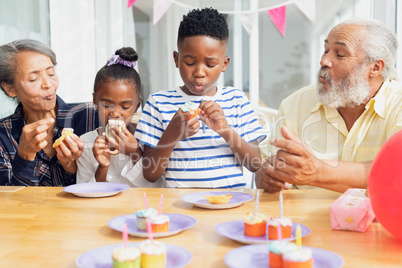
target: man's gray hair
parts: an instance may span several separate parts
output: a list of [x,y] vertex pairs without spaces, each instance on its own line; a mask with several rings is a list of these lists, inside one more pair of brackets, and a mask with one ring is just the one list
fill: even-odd
[[398,42],[396,35],[389,29],[385,25],[378,21],[370,19],[351,19],[343,22],[339,24],[340,26],[347,25],[352,25],[363,26],[362,31],[365,31],[363,43],[360,45],[366,54],[367,58],[370,63],[375,61],[379,59],[383,59],[385,63],[384,68],[382,72],[382,77],[386,80],[393,79],[397,79],[397,73],[395,67],[395,61],[397,56]]
[[53,65],[57,65],[56,57],[55,53],[46,45],[36,40],[28,39],[24,39],[20,40],[17,40],[7,44],[0,46],[0,86],[3,91],[5,91],[1,85],[2,82],[13,84],[16,71],[16,58],[19,52],[26,51],[36,52],[49,57],[53,64]]

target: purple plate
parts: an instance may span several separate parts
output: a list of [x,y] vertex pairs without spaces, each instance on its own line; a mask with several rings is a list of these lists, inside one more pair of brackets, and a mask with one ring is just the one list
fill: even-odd
[[[248,201],[253,200],[254,197],[252,195],[240,192],[229,191],[225,191],[221,192],[212,191],[210,192],[198,192],[186,194],[181,196],[181,199],[186,202],[190,203],[197,207],[211,209],[223,209],[235,207],[239,206]],[[232,194],[231,200],[226,204],[210,204],[208,200],[203,196],[220,195],[225,195],[228,194]]]
[[[164,237],[174,235],[193,226],[197,223],[197,220],[193,217],[181,214],[175,214],[163,213],[161,214],[166,215],[170,217],[169,226],[169,232],[161,232],[153,233],[153,237]],[[113,229],[117,231],[122,232],[124,223],[127,223],[128,231],[129,235],[139,237],[143,237],[147,238],[148,236],[147,231],[137,230],[137,217],[133,214],[127,214],[129,215],[124,215],[116,217],[108,221],[108,226]]]
[[89,182],[87,183],[81,183],[68,186],[63,188],[63,191],[73,194],[80,197],[101,197],[112,196],[118,194],[118,193],[128,189],[131,186],[123,184],[104,182]]
[[[112,245],[109,245],[93,249],[84,253],[77,257],[76,262],[76,266],[84,268],[112,268],[113,264],[112,256],[112,252],[114,248],[120,247],[124,246],[121,244],[116,244]],[[192,254],[187,250],[183,248],[176,246],[165,244],[167,252],[167,263],[166,267],[183,267],[189,264],[192,260]],[[137,247],[141,243],[130,243],[127,245]]]
[[[219,224],[215,228],[216,232],[223,236],[227,237],[238,242],[245,244],[266,244],[274,240],[268,239],[268,230],[266,236],[257,237],[253,237],[244,235],[244,224],[243,220],[234,220],[236,221],[231,221]],[[296,239],[296,228],[298,224],[293,222],[292,227],[291,238],[282,239],[285,241],[291,241]],[[302,224],[299,224],[301,228],[302,237],[309,235],[311,232],[310,228]]]
[[[244,267],[250,268],[269,267],[268,249],[268,245],[250,245],[246,246],[243,246],[232,250],[226,254],[224,258],[224,262],[231,268]],[[333,252],[318,248],[309,247],[312,251],[312,256],[314,260],[313,268],[338,268],[343,266],[344,262],[343,258],[339,255]]]

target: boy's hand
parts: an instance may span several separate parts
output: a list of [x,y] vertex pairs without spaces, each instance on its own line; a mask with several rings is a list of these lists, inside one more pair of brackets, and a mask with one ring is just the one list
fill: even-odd
[[179,108],[173,117],[170,122],[166,130],[172,137],[175,137],[176,143],[197,133],[200,129],[200,124],[198,114],[197,116],[193,116],[194,111],[184,112]]
[[208,127],[219,134],[224,131],[225,131],[229,130],[229,126],[228,124],[222,108],[221,107],[221,106],[213,101],[203,101],[200,105],[200,117],[202,121],[206,123]]

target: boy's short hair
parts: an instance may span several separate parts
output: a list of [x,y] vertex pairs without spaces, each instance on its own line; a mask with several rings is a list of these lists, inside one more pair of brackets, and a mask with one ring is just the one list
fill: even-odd
[[211,8],[205,8],[203,9],[195,9],[191,11],[186,15],[183,15],[183,19],[180,24],[178,32],[178,43],[187,37],[200,36],[207,36],[225,43],[229,42],[228,41],[229,35],[229,31],[227,22],[225,17],[215,9]]

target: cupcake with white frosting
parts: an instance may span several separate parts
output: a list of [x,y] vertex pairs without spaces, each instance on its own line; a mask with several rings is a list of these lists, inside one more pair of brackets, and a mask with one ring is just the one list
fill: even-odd
[[113,263],[113,268],[140,268],[141,260],[141,253],[139,249],[135,247],[128,247],[126,248],[122,247],[118,247],[120,248],[115,248],[112,253]]
[[292,226],[292,222],[290,218],[283,217],[281,218],[275,217],[271,217],[268,221],[268,237],[270,240],[274,240],[278,239],[278,231],[277,229],[280,224],[282,231],[282,238],[290,238],[291,236]]
[[149,239],[144,241],[140,244],[139,249],[141,252],[141,268],[163,268],[165,267],[167,262],[166,257],[166,250],[165,245],[161,242]]
[[283,261],[283,267],[286,268],[311,268],[313,267],[313,263],[312,252],[310,248],[306,247],[301,247],[300,251],[297,249],[290,251],[287,252],[282,255]]
[[154,216],[150,217],[150,221],[153,233],[160,232],[168,232],[169,230],[169,224],[170,218],[166,215],[163,214],[159,215],[152,215]]

